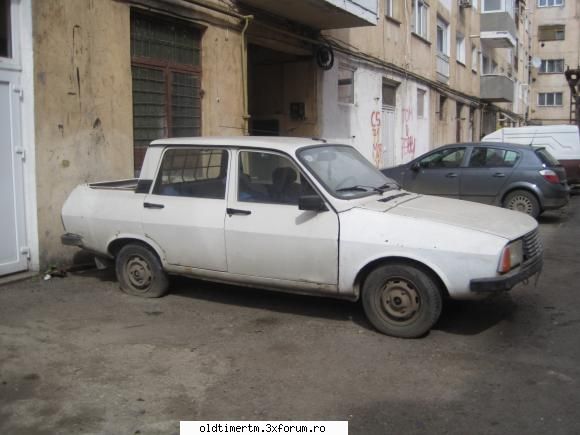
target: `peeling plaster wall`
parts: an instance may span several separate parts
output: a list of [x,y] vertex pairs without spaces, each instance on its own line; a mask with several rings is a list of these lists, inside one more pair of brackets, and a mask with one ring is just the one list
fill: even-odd
[[52,262],[71,257],[78,250],[61,247],[60,236],[63,232],[60,211],[65,198],[77,184],[107,179],[128,178],[132,176],[133,145],[130,55],[130,35],[129,8],[119,3],[99,0],[43,0],[33,2],[34,32],[34,44],[37,190],[38,204],[38,223],[41,267]]

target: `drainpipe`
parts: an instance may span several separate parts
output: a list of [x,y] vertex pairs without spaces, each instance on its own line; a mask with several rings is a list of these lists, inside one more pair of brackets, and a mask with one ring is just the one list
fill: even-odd
[[247,58],[247,49],[246,32],[250,22],[254,17],[251,15],[242,17],[245,21],[243,29],[241,33],[241,50],[242,72],[242,80],[243,102],[243,113],[242,117],[243,121],[243,135],[249,135],[249,121],[250,117],[248,103],[248,95]]

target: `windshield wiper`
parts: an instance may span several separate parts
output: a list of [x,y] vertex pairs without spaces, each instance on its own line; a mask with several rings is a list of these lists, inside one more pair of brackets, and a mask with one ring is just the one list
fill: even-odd
[[363,192],[372,191],[382,194],[386,191],[395,188],[400,188],[396,183],[391,183],[389,182],[377,187],[373,186],[361,185],[355,185],[347,187],[341,188],[335,190],[336,192],[353,191],[365,191]]
[[337,192],[352,191],[361,191],[366,192],[370,189],[372,190],[376,189],[370,186],[355,185],[353,186],[345,187],[334,190]]

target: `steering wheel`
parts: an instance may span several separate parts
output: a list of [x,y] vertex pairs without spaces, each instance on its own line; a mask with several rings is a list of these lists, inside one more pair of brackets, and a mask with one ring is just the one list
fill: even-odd
[[[357,184],[357,179],[353,176],[348,176],[342,180],[336,185],[334,189],[335,191],[348,184],[353,185]],[[349,182],[350,180],[350,184]]]

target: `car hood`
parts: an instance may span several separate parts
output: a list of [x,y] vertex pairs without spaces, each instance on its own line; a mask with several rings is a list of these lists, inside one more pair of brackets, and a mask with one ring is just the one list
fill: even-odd
[[487,233],[511,240],[523,236],[537,227],[537,221],[526,214],[505,209],[473,202],[440,197],[414,194],[409,192],[401,191],[379,199],[374,199],[358,206],[360,208],[397,215],[414,219],[436,222],[457,226]]

